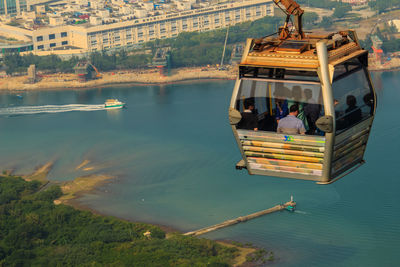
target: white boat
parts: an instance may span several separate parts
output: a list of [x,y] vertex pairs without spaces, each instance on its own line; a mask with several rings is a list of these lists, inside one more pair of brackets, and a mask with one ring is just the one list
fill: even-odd
[[126,104],[116,99],[107,99],[104,105],[106,109],[114,109],[123,108],[125,105]]

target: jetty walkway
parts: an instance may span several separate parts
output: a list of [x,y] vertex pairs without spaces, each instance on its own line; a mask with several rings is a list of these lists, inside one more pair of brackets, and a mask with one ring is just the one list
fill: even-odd
[[196,236],[200,235],[226,227],[250,220],[264,215],[279,211],[286,209],[290,206],[294,208],[296,206],[296,202],[294,202],[292,198],[291,201],[287,202],[284,204],[280,204],[268,209],[264,210],[244,216],[239,217],[234,219],[228,220],[221,223],[217,224],[207,227],[194,231],[184,233],[184,235],[192,236]]

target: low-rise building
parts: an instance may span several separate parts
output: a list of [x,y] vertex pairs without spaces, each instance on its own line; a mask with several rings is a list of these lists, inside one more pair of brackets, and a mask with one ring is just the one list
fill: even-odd
[[9,43],[1,43],[0,41],[0,61],[4,56],[5,55],[10,53],[33,52],[33,44],[32,42],[20,43],[13,44]]
[[351,5],[364,5],[368,4],[369,0],[341,0],[341,2],[350,4]]
[[49,25],[52,26],[59,26],[64,24],[64,18],[58,15],[53,15],[49,16]]
[[388,22],[389,26],[393,26],[396,27],[398,33],[399,31],[400,33],[400,21],[399,19],[395,19],[393,20],[392,20]]
[[45,5],[36,5],[35,7],[35,11],[37,15],[41,15],[46,13],[46,10]]
[[89,19],[91,25],[101,25],[102,23],[102,18],[97,16],[91,16]]

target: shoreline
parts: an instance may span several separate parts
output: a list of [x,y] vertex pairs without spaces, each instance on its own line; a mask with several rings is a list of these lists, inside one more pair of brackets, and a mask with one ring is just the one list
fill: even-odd
[[[53,161],[49,161],[42,165],[37,165],[31,173],[22,175],[16,175],[27,181],[32,181],[34,180],[42,182],[43,184],[40,190],[44,190],[48,187],[54,185],[59,185],[64,195],[54,201],[54,204],[58,205],[62,204],[67,205],[79,210],[89,211],[94,214],[101,216],[111,216],[123,220],[135,223],[149,223],[157,226],[167,233],[173,233],[175,232],[182,233],[182,231],[171,226],[137,220],[129,219],[117,216],[105,214],[91,207],[81,203],[79,199],[88,194],[95,194],[96,192],[102,186],[113,182],[118,178],[115,176],[97,173],[77,177],[69,181],[48,180],[47,175],[51,170],[55,162]],[[90,160],[85,159],[74,170],[80,169],[85,170],[83,169],[92,163]],[[14,175],[16,169],[6,169],[0,176],[9,175]],[[93,171],[92,167],[86,171]]]
[[[113,215],[109,215],[101,212],[80,202],[81,197],[91,193],[95,193],[102,186],[113,182],[118,178],[115,176],[98,173],[77,177],[70,181],[52,181],[47,179],[47,175],[51,170],[55,162],[53,161],[49,161],[42,165],[37,166],[33,172],[27,175],[20,175],[24,180],[29,181],[37,180],[43,183],[42,187],[38,190],[42,191],[53,185],[59,185],[64,195],[54,201],[55,206],[61,204],[70,206],[75,209],[84,211],[88,211],[96,215],[106,217],[110,216],[121,220],[133,223],[141,223],[153,225],[158,227],[165,232],[167,239],[174,233],[183,234],[183,231],[171,226],[163,225],[158,223],[129,219]],[[261,249],[253,246],[247,246],[232,240],[224,240],[218,239],[214,241],[224,246],[237,248],[239,252],[235,259],[233,266],[241,266],[248,263],[247,260],[247,256],[255,253]],[[93,162],[85,158],[80,164],[76,166],[75,170],[79,169],[83,170]],[[0,174],[0,176],[7,175],[11,175],[16,170],[5,170],[5,174]],[[90,168],[86,171],[92,171],[94,168]]]
[[29,174],[14,174],[19,171],[16,169],[3,169],[4,173],[0,173],[0,177],[9,175],[18,176],[27,181],[31,181],[35,180],[40,182],[43,184],[40,190],[44,190],[52,185],[56,185],[60,187],[63,193],[61,197],[55,200],[54,199],[54,204],[59,205],[61,204],[68,205],[76,209],[88,211],[100,216],[111,216],[123,220],[131,222],[152,224],[157,226],[167,233],[171,233],[175,232],[182,233],[182,231],[172,226],[152,222],[152,223],[120,217],[103,213],[91,207],[81,203],[79,199],[88,194],[95,194],[103,186],[107,184],[112,183],[118,179],[118,176],[102,173],[101,172],[101,165],[97,165],[88,159],[84,159],[73,169],[91,172],[95,171],[93,173],[77,177],[72,180],[66,181],[49,180],[47,177],[56,162],[52,160],[37,166]]
[[[67,199],[61,202],[60,204],[68,205],[78,210],[88,211],[96,215],[106,217],[110,216],[117,218],[121,220],[126,221],[133,223],[143,223],[153,225],[158,227],[165,232],[167,239],[175,233],[182,234],[185,232],[172,226],[166,225],[161,224],[153,222],[145,222],[145,221],[129,219],[113,215],[109,215],[101,212],[93,208],[83,204],[78,200],[86,194],[91,193],[95,193],[96,190],[103,185],[113,182],[112,180],[105,180],[104,182],[98,183],[93,187],[89,190],[82,191],[75,194],[73,198]],[[261,249],[250,244],[250,246],[242,244],[233,240],[227,239],[216,239],[215,242],[227,247],[234,247],[238,249],[239,253],[236,257],[233,266],[248,266],[244,264],[250,263],[249,267],[254,265],[247,261],[247,256],[255,253]]]
[[26,83],[28,76],[22,76],[6,77],[0,78],[0,91],[20,91],[43,90],[54,90],[89,89],[98,87],[102,87],[131,84],[136,85],[164,85],[184,82],[210,80],[232,80],[236,79],[237,67],[231,67],[227,70],[218,70],[214,67],[206,68],[197,67],[193,68],[188,68],[174,69],[170,76],[163,76],[156,70],[152,69],[144,71],[134,70],[124,70],[112,72],[105,72],[101,73],[102,77],[99,79],[91,80],[84,82],[80,82],[75,74],[70,74],[62,73],[47,75],[38,75],[40,80],[34,84]]
[[[226,70],[219,70],[214,67],[205,68],[201,67],[181,68],[172,70],[171,76],[162,76],[156,69],[140,70],[126,70],[103,72],[101,78],[82,82],[79,81],[75,74],[67,73],[61,73],[45,75],[39,75],[39,81],[33,84],[27,83],[27,75],[22,76],[0,77],[0,92],[21,92],[41,90],[72,90],[102,88],[112,86],[118,86],[135,85],[139,86],[154,85],[164,85],[191,82],[198,82],[212,80],[236,80],[238,65],[235,66],[231,66]],[[377,64],[376,60],[370,58],[369,63],[369,68],[370,72],[389,72],[400,71],[400,58],[394,58],[389,62],[382,64]]]
[[[252,264],[254,262],[256,263],[260,261],[266,262],[268,253],[265,249],[258,248],[252,245],[244,244],[230,240],[215,240],[207,239],[214,243],[227,248],[237,248],[233,255],[232,253],[232,258],[229,258],[229,266],[257,266]],[[87,193],[87,190],[83,190],[71,198],[59,203],[54,203],[55,205],[62,204],[69,205],[74,209],[88,211],[96,216],[103,217],[111,217],[118,220],[129,222],[135,224],[141,224],[159,227],[165,234],[164,239],[170,239],[177,235],[183,236],[181,232],[169,227],[162,226],[153,223],[137,222],[115,216],[103,214],[86,206],[79,205],[76,201],[81,195]],[[42,186],[38,188],[39,189],[32,194],[40,192],[48,187],[48,185],[63,184],[65,185],[75,183],[77,179],[83,177],[79,177],[71,181],[66,182],[50,181],[45,176],[42,180],[43,175],[46,175],[51,170],[53,162],[49,162],[43,165],[37,166],[32,174],[24,176],[16,176],[12,175],[12,170],[4,170],[0,177],[17,178],[21,178],[27,181],[33,181],[36,176],[40,174],[41,178]],[[94,190],[103,183],[91,183],[90,190]],[[101,179],[99,180],[109,182],[109,177],[106,179]],[[78,166],[85,165],[86,159]],[[273,256],[273,251],[269,253]],[[191,239],[196,237],[187,237]],[[252,260],[247,260],[251,257]],[[55,202],[61,198],[53,201]],[[90,176],[96,176],[95,174]],[[146,232],[145,234],[151,232]]]
[[370,69],[369,67],[369,71],[372,72],[395,72],[400,71],[400,66],[395,66],[397,67],[390,68],[386,68],[380,69],[381,68]]

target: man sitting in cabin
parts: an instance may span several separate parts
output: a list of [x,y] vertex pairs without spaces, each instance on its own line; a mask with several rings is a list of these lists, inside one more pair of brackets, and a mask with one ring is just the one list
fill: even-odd
[[254,102],[250,99],[245,99],[244,104],[244,110],[241,114],[242,118],[238,124],[238,128],[240,129],[244,129],[257,131],[258,129],[258,119],[256,114],[254,114],[254,107],[255,109]]
[[316,122],[320,116],[321,109],[321,105],[316,103],[316,102],[312,97],[312,90],[307,88],[304,90],[304,94],[306,99],[306,103],[307,103],[304,107],[304,112],[306,116],[308,124],[309,129],[306,134],[314,135],[317,131]]
[[306,130],[302,121],[302,120],[298,119],[297,116],[299,112],[299,109],[297,104],[293,104],[290,108],[289,110],[289,114],[278,122],[277,133],[290,134],[300,134],[304,135],[306,131]]

